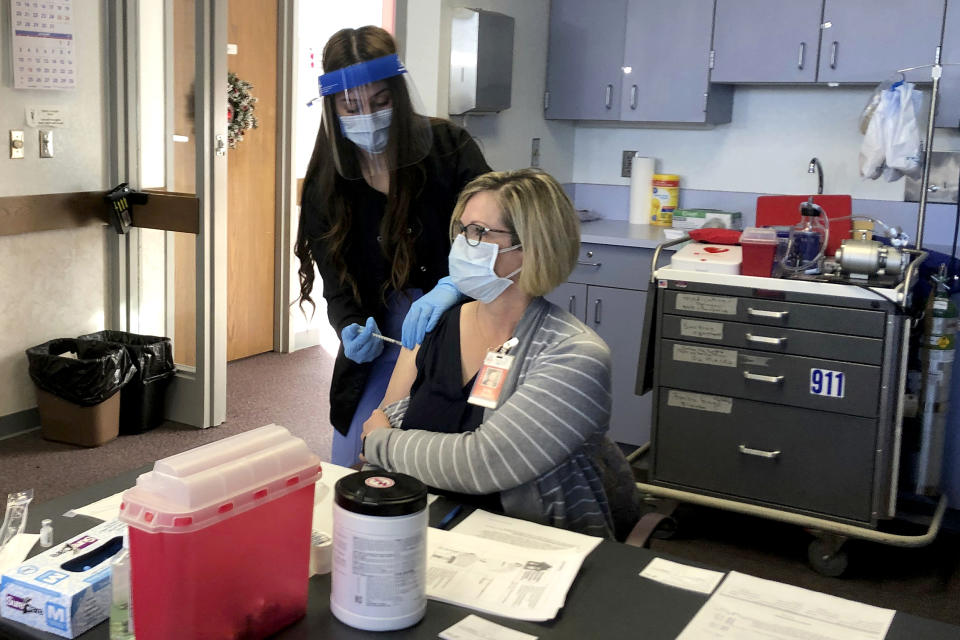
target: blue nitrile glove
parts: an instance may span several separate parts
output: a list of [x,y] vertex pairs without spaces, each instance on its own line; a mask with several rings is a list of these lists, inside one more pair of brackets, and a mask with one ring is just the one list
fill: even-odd
[[426,333],[433,330],[443,312],[455,305],[461,298],[460,290],[454,285],[449,275],[439,280],[435,287],[412,304],[403,322],[401,340],[404,348],[413,349],[416,345],[421,343]]
[[342,342],[345,356],[358,363],[370,362],[380,355],[383,349],[383,342],[372,334],[380,332],[374,317],[369,317],[364,326],[354,323],[344,328],[341,335]]

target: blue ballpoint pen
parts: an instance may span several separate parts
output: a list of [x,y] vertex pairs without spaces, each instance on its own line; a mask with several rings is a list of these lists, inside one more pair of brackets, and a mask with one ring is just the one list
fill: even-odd
[[440,521],[437,526],[437,528],[442,529],[446,529],[450,523],[459,513],[461,509],[461,505],[458,504],[451,509]]

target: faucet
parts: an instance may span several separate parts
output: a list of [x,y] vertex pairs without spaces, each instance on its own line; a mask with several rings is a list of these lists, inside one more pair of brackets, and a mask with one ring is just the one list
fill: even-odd
[[823,194],[823,171],[822,166],[817,157],[813,157],[809,162],[807,170],[808,174],[817,173],[818,177],[818,187],[817,194]]

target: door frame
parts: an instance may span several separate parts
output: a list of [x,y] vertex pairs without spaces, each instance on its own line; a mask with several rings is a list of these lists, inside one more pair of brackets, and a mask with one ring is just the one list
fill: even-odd
[[[220,425],[226,417],[226,358],[227,190],[225,81],[227,74],[226,54],[227,0],[197,0],[195,10],[196,49],[194,110],[196,119],[196,194],[199,204],[199,231],[196,237],[196,367],[179,367],[167,392],[166,419],[202,428]],[[110,45],[108,53],[110,74],[108,104],[111,154],[109,172],[112,184],[127,182],[135,189],[139,189],[139,106],[137,29],[139,16],[137,0],[103,0]],[[138,329],[140,277],[139,231],[134,229],[110,243],[110,274],[108,323],[116,329],[134,331]]]

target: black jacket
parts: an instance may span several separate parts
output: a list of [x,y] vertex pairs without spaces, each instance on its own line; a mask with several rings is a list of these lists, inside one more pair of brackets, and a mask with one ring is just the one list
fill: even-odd
[[[432,120],[433,138],[431,151],[419,164],[425,175],[424,185],[410,205],[408,232],[414,235],[414,260],[406,286],[427,292],[435,286],[438,280],[448,274],[449,222],[460,191],[473,177],[491,171],[477,145],[466,131],[446,120]],[[324,240],[313,241],[312,252],[322,279],[329,322],[339,336],[344,328],[353,323],[363,324],[370,315],[383,327],[385,311],[380,288],[389,279],[390,261],[380,249],[379,226],[387,204],[386,196],[372,188],[362,179],[346,182],[352,219],[344,253],[347,269],[357,283],[361,299],[358,304],[349,284],[340,284],[337,268],[326,259],[327,251]],[[341,434],[346,434],[369,374],[370,364],[358,364],[346,358],[341,344],[336,360],[330,390],[330,421]],[[304,184],[301,212],[308,237],[317,238],[329,228],[319,203],[311,196],[310,185]]]

